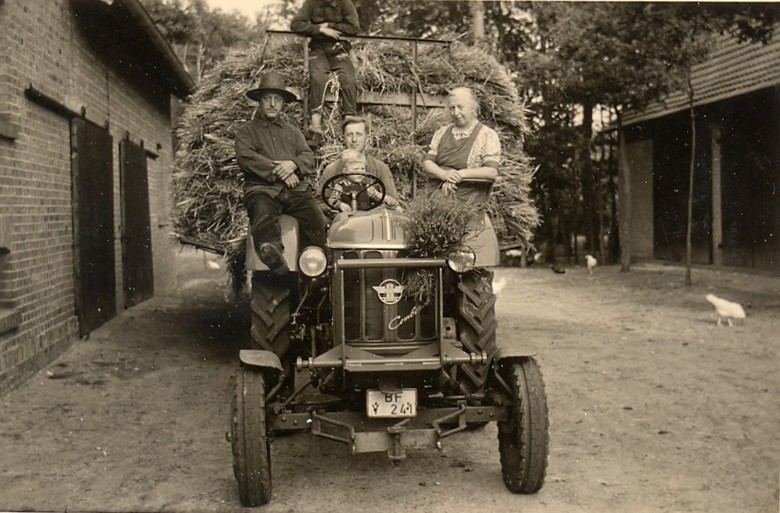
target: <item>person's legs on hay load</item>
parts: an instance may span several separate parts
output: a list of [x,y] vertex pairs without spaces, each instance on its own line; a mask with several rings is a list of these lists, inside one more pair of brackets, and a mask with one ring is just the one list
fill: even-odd
[[331,60],[331,70],[337,74],[340,85],[341,97],[342,104],[341,105],[344,117],[357,115],[357,101],[356,74],[353,62],[348,52],[343,52],[334,56]]
[[324,102],[325,88],[331,68],[328,57],[324,48],[320,46],[310,48],[309,59],[310,89],[308,101],[311,120],[310,127],[312,134],[310,145],[318,147],[321,142],[324,131],[322,125],[322,107]]
[[310,130],[313,134],[309,144],[316,147],[321,143],[324,132],[322,125],[322,110],[329,72],[335,72],[339,80],[342,102],[341,106],[344,116],[355,116],[357,112],[357,101],[356,72],[350,55],[338,41],[329,48],[318,46],[310,50],[309,59],[310,86],[309,103],[309,110],[311,118]]

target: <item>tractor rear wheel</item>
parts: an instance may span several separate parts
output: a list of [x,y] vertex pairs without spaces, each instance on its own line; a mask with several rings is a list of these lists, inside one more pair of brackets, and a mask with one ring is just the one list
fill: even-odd
[[[251,333],[252,343],[255,348],[274,352],[279,356],[284,368],[283,377],[283,386],[274,397],[284,399],[290,396],[294,390],[294,372],[292,363],[293,359],[290,349],[290,332],[291,328],[290,301],[290,285],[287,277],[280,277],[270,272],[254,272],[252,278],[251,310],[252,314]],[[270,389],[274,384],[268,384]]]
[[256,348],[272,351],[281,357],[288,352],[290,344],[290,287],[287,279],[277,276],[270,272],[254,272],[252,278],[251,310],[252,314],[251,331],[252,343]]
[[243,506],[252,507],[268,503],[271,498],[271,470],[270,443],[267,430],[264,378],[260,370],[245,367],[241,367],[236,376],[232,394],[230,436],[233,459],[234,474],[237,481],[240,501]]
[[[492,290],[492,283],[493,273],[485,269],[474,269],[462,275],[457,285],[457,305],[456,320],[458,337],[466,351],[477,353],[486,352],[489,359],[496,353],[496,337],[497,323],[495,311],[496,298]],[[462,372],[459,385],[463,393],[472,393],[483,389],[489,375],[490,365],[475,366],[470,364],[462,364],[461,368]]]
[[512,391],[512,403],[509,407],[508,419],[498,422],[498,434],[500,458],[504,483],[511,492],[526,494],[535,493],[542,488],[546,471],[549,440],[548,429],[548,414],[543,379],[538,365],[533,358],[528,357],[507,362],[499,371]]

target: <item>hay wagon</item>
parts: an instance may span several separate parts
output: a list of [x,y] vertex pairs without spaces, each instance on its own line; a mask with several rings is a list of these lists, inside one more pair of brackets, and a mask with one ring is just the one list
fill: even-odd
[[[499,263],[499,245],[489,213],[481,212],[470,219],[472,238],[446,255],[435,258],[419,258],[409,254],[405,234],[410,228],[406,212],[387,207],[357,212],[356,192],[352,195],[354,211],[337,214],[329,228],[326,248],[299,248],[294,219],[282,217],[283,238],[290,274],[280,277],[270,272],[255,254],[251,240],[247,242],[246,268],[251,272],[252,349],[240,351],[240,367],[232,383],[229,436],[240,500],[245,507],[265,504],[272,499],[272,440],[275,433],[300,431],[344,445],[351,454],[384,451],[393,462],[405,459],[407,449],[441,449],[450,436],[497,421],[500,462],[506,487],[515,493],[534,493],[542,487],[547,463],[548,439],[547,406],[541,372],[530,350],[498,342],[491,267]],[[416,90],[403,97],[362,96],[362,100],[398,104],[415,109],[420,98]],[[413,274],[429,284],[426,295],[412,295],[405,292]],[[323,201],[330,201],[329,192],[343,177],[338,175],[324,184]],[[394,38],[411,45],[415,56],[421,40]],[[281,358],[271,348],[290,347]],[[373,185],[384,191],[384,185],[378,178]],[[429,105],[442,99],[423,98]]]

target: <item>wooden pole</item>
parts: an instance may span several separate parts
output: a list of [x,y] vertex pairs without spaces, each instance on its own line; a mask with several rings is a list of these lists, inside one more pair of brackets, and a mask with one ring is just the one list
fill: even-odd
[[711,207],[712,213],[712,253],[713,263],[718,266],[723,265],[723,252],[722,248],[723,240],[722,203],[721,176],[722,172],[721,163],[721,127],[718,125],[713,125],[711,134],[712,148],[712,173],[711,177],[712,187],[712,203]]
[[[412,121],[411,144],[416,145],[417,114],[417,83],[413,88],[411,98],[412,102],[411,109]],[[410,179],[412,186],[412,199],[416,198],[417,194],[417,178],[416,173],[412,170],[412,176]],[[416,40],[413,44],[413,64],[416,74],[416,70],[418,62],[418,46]]]
[[619,164],[618,165],[618,214],[619,232],[621,272],[628,272],[630,269],[631,257],[631,182],[630,171],[626,151],[626,144],[624,130],[622,123],[622,113],[617,109],[617,122],[619,142],[618,153]]
[[691,129],[691,145],[688,188],[687,215],[686,244],[686,252],[685,263],[686,267],[685,276],[685,283],[688,287],[692,285],[691,267],[692,263],[692,236],[693,214],[693,195],[694,179],[696,159],[696,121],[694,103],[694,92],[691,77],[692,72],[689,68],[688,75],[689,109],[690,113]]
[[472,31],[474,44],[477,44],[485,39],[484,7],[483,2],[479,0],[470,2],[470,11],[472,19]]

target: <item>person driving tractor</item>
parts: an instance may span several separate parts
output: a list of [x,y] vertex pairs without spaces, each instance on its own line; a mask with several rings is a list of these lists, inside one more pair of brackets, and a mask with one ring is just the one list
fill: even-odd
[[[346,150],[353,150],[359,153],[364,173],[378,178],[383,183],[386,193],[384,203],[390,206],[399,206],[398,194],[392,174],[387,164],[367,153],[366,149],[370,133],[367,118],[352,116],[345,119],[342,124],[343,137]],[[344,156],[343,153],[339,158],[325,167],[319,182],[317,197],[322,197],[324,183],[337,175],[348,172],[345,167]],[[361,177],[355,177],[359,182]]]

